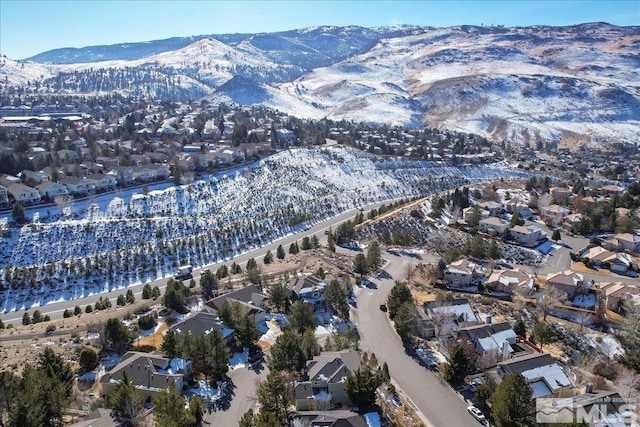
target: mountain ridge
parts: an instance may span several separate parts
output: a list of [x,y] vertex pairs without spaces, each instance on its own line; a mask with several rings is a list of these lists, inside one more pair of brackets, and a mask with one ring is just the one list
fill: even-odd
[[[367,28],[324,26],[269,33],[172,38],[162,47],[160,41],[110,46],[123,51],[120,58],[107,61],[64,64],[18,62],[3,58],[0,67],[0,89],[12,86],[26,86],[35,92],[84,93],[120,92],[124,94],[185,101],[204,98],[217,102],[266,105],[303,118],[347,120],[394,125],[439,127],[479,134],[491,139],[533,144],[541,142],[607,144],[618,141],[636,142],[640,134],[640,26],[620,27],[605,23],[586,23],[572,26],[488,27],[465,25],[444,28],[409,26]],[[87,47],[85,55],[105,54],[98,47]],[[68,59],[67,50],[54,50],[46,53]]]

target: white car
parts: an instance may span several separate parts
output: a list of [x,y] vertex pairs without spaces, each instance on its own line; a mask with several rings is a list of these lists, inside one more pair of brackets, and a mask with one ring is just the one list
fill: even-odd
[[467,409],[470,414],[478,421],[483,425],[488,425],[488,423],[485,417],[481,411],[477,408],[474,406],[468,406]]

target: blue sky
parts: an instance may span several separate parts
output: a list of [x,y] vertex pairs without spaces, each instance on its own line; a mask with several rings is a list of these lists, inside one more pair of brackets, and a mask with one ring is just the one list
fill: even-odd
[[214,1],[90,0],[86,1],[24,0],[0,0],[0,54],[13,59],[23,59],[51,49],[154,40],[178,36],[209,34],[271,32],[319,25],[357,25],[365,27],[410,24],[443,27],[462,24],[519,26],[536,25],[567,25],[589,22],[603,21],[618,25],[640,25],[640,0],[581,1],[549,0],[456,1],[452,0],[428,1],[373,0],[365,1],[304,1]]

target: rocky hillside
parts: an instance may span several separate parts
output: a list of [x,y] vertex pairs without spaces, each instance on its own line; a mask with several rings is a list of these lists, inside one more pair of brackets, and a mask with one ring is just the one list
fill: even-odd
[[121,45],[56,50],[40,54],[23,63],[4,58],[0,62],[0,90],[5,91],[21,87],[40,92],[95,93],[119,91],[126,94],[184,100],[206,97],[214,101],[268,105],[298,116],[417,126],[425,125],[475,133],[496,140],[509,140],[533,145],[539,141],[560,141],[562,145],[605,144],[615,141],[637,142],[640,132],[640,27],[618,27],[600,22],[567,27],[536,27],[514,28],[465,26],[445,28],[397,27],[367,29],[359,27],[316,27],[280,33],[247,35],[214,35]]

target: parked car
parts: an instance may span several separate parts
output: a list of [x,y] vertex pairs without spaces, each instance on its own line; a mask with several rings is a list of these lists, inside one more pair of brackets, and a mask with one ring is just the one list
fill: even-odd
[[472,405],[467,407],[468,412],[479,422],[483,425],[488,425],[488,423],[484,415],[483,414],[479,409]]

